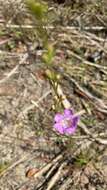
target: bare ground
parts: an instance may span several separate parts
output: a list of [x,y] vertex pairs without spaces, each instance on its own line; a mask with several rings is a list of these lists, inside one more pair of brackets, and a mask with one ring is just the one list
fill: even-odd
[[85,3],[81,1],[75,1],[71,4],[59,5],[49,1],[50,20],[50,24],[47,28],[50,41],[55,44],[56,50],[56,55],[53,64],[53,70],[61,76],[60,84],[63,91],[69,101],[76,112],[85,109],[85,114],[81,116],[81,122],[75,135],[68,139],[57,134],[53,129],[53,119],[55,112],[53,109],[55,95],[52,87],[45,75],[46,68],[43,63],[41,57],[43,50],[41,41],[36,38],[36,33],[34,27],[34,22],[27,12],[23,2],[19,1],[1,1],[0,2],[0,92],[0,190],[48,190],[52,189],[69,190],[107,190],[107,99],[107,24],[106,1],[86,1]]

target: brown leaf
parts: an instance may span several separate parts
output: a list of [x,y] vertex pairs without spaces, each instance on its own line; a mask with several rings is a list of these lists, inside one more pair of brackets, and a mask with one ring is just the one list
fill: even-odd
[[36,168],[33,168],[29,169],[26,173],[26,177],[30,178],[34,176],[34,175],[40,170]]

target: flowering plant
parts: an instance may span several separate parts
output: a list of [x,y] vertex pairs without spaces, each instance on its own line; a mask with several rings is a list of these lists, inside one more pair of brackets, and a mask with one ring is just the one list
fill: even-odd
[[63,114],[59,113],[56,114],[54,118],[54,126],[53,126],[56,130],[57,131],[61,134],[70,135],[75,133],[79,119],[79,115],[75,114],[74,114],[72,109],[65,109]]

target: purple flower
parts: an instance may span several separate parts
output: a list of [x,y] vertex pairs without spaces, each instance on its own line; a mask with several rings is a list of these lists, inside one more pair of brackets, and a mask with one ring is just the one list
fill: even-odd
[[72,110],[70,109],[65,109],[63,114],[59,113],[56,114],[54,120],[54,127],[56,130],[57,131],[61,134],[70,135],[74,133],[75,133],[77,126],[77,124],[79,120],[79,115],[74,114]]

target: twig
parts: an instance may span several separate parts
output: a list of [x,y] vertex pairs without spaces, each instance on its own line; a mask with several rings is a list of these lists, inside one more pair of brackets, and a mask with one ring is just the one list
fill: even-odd
[[107,70],[107,67],[105,66],[103,66],[93,63],[90,62],[85,60],[85,59],[73,52],[69,50],[67,50],[68,54],[73,56],[80,60],[85,64],[99,69]]
[[2,170],[4,171],[0,173],[0,178],[3,177],[5,177],[8,173],[8,172],[14,168],[18,165],[25,161],[26,160],[26,156],[23,157],[14,163],[4,170]]
[[53,176],[53,172],[54,172],[58,169],[59,165],[59,162],[57,162],[53,165],[52,166],[46,175],[44,181],[43,179],[42,183],[39,183],[38,187],[37,185],[37,190],[42,190],[45,184],[49,182],[47,181],[49,181],[51,176]]
[[[36,28],[39,26],[29,25],[18,25],[8,24],[4,27],[9,28],[26,28],[29,29]],[[83,27],[82,30],[85,31],[93,31],[91,30],[96,31],[107,30],[107,27],[99,26],[95,26],[91,27]],[[58,26],[58,28],[62,29],[71,30],[80,30],[80,27],[68,26]],[[48,29],[52,29],[56,28],[56,26],[55,26],[49,25],[51,26],[44,26],[44,28]],[[2,23],[1,25],[3,25]]]
[[53,165],[63,158],[63,156],[61,154],[59,155],[48,164],[43,167],[39,172],[34,175],[35,180],[36,179],[39,178],[45,174],[52,166]]
[[7,81],[13,74],[15,74],[19,66],[20,65],[16,65],[11,71],[11,72],[8,73],[6,77],[0,80],[0,84]]
[[78,90],[84,94],[85,94],[86,97],[90,99],[96,108],[98,110],[102,112],[107,114],[107,107],[104,103],[103,100],[100,99],[94,96],[92,93],[85,89],[81,87],[75,79],[70,76],[70,77],[66,74],[65,78],[66,77],[69,78],[70,81],[75,85]]
[[57,172],[53,177],[49,183],[47,189],[45,190],[51,190],[55,184],[60,178],[62,173],[63,168],[65,167],[67,163],[65,162],[63,162],[60,166]]
[[[7,76],[0,80],[0,84],[7,81],[13,74],[15,74],[21,64],[22,64],[26,61],[29,56],[28,52],[27,54],[26,52],[21,58],[18,65],[15,66],[7,75]],[[36,45],[36,43],[34,43],[30,48],[31,50],[35,49]]]
[[82,121],[81,122],[80,121],[78,125],[85,133],[85,134],[89,135],[89,139],[93,140],[91,141],[96,141],[98,143],[105,145],[107,145],[107,140],[101,139],[103,138],[95,137],[94,133],[93,135],[84,124]]
[[[39,98],[39,100],[34,103],[33,101],[34,104],[27,107],[20,113],[18,117],[20,117],[25,114],[32,109],[36,107],[34,106],[38,107],[39,105],[38,104],[44,100],[42,99],[44,99],[53,91],[49,90],[43,95],[43,96]],[[41,111],[43,111],[42,109]]]
[[48,179],[52,174],[54,170],[58,167],[59,163],[57,161],[49,171],[46,176],[46,179]]
[[68,188],[69,187],[70,187],[71,182],[72,184],[73,179],[69,177],[70,178],[66,178],[68,179],[64,182],[65,183],[61,185],[60,188],[62,190],[67,190]]
[[31,103],[36,107],[39,109],[40,109],[41,112],[45,111],[38,105],[38,103],[33,100],[31,100]]
[[11,40],[13,38],[8,38],[0,41],[0,46],[3,45]]
[[15,74],[19,67],[19,65],[23,64],[26,60],[28,57],[28,53],[24,54],[24,55],[20,61],[18,65],[17,65],[8,73],[6,77],[1,80],[0,79],[0,84],[7,81],[13,74]]
[[71,104],[70,103],[67,99],[65,95],[62,90],[61,86],[59,84],[55,84],[57,85],[56,88],[57,86],[57,91],[58,97],[60,97],[62,101],[63,106],[66,108],[71,108]]

